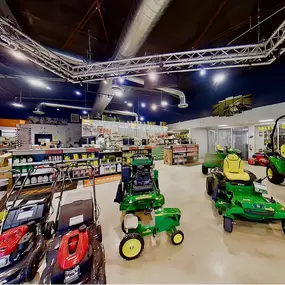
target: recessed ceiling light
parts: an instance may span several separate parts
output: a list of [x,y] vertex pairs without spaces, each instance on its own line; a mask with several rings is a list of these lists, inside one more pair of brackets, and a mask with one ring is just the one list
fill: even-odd
[[151,107],[151,109],[155,111],[156,109],[157,111],[157,105],[156,104],[152,104]]
[[144,121],[144,117],[142,116],[140,116],[140,121]]
[[82,111],[83,114],[87,114],[88,112],[85,110]]
[[58,109],[57,107],[57,111],[60,111],[59,107]]
[[143,108],[147,106],[146,105],[143,101],[141,104],[141,108],[142,106]]
[[82,95],[80,91],[76,90],[78,91],[75,91],[75,94],[78,95]]
[[262,122],[260,123],[265,122],[271,122],[275,120],[273,119],[265,119],[263,120],[259,120],[259,122]]
[[161,104],[161,106],[167,106],[168,104],[168,102],[166,101],[162,101]]
[[126,104],[130,107],[132,107],[134,105],[130,102],[129,102]]

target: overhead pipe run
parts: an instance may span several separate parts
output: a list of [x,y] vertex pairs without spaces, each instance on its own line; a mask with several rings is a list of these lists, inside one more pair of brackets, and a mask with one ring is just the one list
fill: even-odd
[[[75,106],[71,105],[59,104],[55,103],[43,102],[37,106],[33,112],[36,114],[41,115],[42,115],[46,112],[43,111],[43,107],[62,108],[79,110],[92,111],[92,108]],[[115,114],[123,116],[126,116],[135,117],[135,121],[138,121],[138,114],[134,112],[127,111],[113,110],[104,110],[103,113],[108,114]]]
[[[132,57],[136,55],[159,20],[168,6],[172,0],[142,0],[140,5],[132,18],[131,23],[126,23],[122,34],[113,57],[116,59],[124,59]],[[110,98],[112,99],[114,95],[111,87],[110,80],[107,84],[101,83],[100,85],[98,94],[95,99],[93,106],[93,112],[102,112],[107,106],[110,102]],[[107,94],[111,96],[109,98],[102,94]]]
[[[181,91],[176,89],[165,87],[158,87],[154,89],[158,90],[163,91],[163,92],[168,93],[172,96],[173,96],[180,99],[180,103],[178,105],[179,108],[186,108],[188,107],[188,103],[186,103],[186,99],[185,94]],[[128,80],[135,83],[142,85],[144,85],[144,79],[143,79],[136,77],[130,77],[126,79]]]

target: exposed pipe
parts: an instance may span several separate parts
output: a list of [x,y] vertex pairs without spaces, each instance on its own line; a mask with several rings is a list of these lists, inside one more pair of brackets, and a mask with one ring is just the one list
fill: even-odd
[[[186,103],[186,99],[185,95],[182,91],[175,89],[167,87],[158,87],[154,89],[156,89],[165,92],[165,93],[169,93],[170,95],[180,99],[180,103],[178,105],[179,108],[184,108],[188,107],[188,103]],[[126,79],[128,80],[135,83],[142,85],[144,85],[144,79],[136,77],[131,77]]]
[[[81,110],[92,111],[92,108],[76,106],[63,104],[51,103],[47,102],[43,102],[39,104],[35,110],[34,113],[39,114],[44,114],[43,110],[41,109],[44,107],[63,108]],[[113,110],[104,110],[103,113],[110,114],[115,114],[124,116],[128,116],[135,117],[135,120],[138,121],[138,114],[134,112],[127,111]]]
[[[121,39],[118,45],[113,57],[116,59],[120,59],[129,58],[135,56],[146,40],[150,33],[153,29],[161,17],[168,6],[172,0],[142,0],[132,19],[130,23],[126,21],[125,27],[121,35]],[[112,100],[114,95],[111,87],[111,83],[109,80],[108,84],[100,84],[98,95],[96,96],[93,107],[93,111],[98,112],[102,112],[110,102],[110,98],[101,94],[109,94]]]

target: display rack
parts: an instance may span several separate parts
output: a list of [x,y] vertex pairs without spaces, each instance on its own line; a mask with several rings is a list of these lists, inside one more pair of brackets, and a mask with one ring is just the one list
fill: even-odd
[[152,146],[148,145],[146,146],[123,146],[122,149],[122,159],[123,165],[126,164],[130,164],[132,161],[132,157],[133,155],[138,153],[147,154],[152,154]]
[[178,145],[167,147],[164,148],[164,163],[170,165],[181,164],[185,164],[192,163],[198,160],[199,156],[199,147],[196,143],[195,145]]

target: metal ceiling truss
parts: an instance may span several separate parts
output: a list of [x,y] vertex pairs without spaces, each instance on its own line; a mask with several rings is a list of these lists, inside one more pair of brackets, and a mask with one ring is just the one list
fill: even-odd
[[269,65],[285,51],[285,21],[276,29],[267,41],[257,44],[234,46],[230,46],[219,48],[196,50],[139,57],[129,59],[109,61],[97,63],[87,63],[77,64],[51,51],[30,38],[18,29],[15,26],[10,20],[4,18],[0,18],[0,44],[5,47],[20,51],[25,54],[30,61],[73,83],[96,81],[108,78],[116,78],[122,76],[126,77],[131,76],[141,76],[146,75],[149,71],[154,70],[158,73],[188,72],[202,69],[210,69],[231,68],[262,65]]

